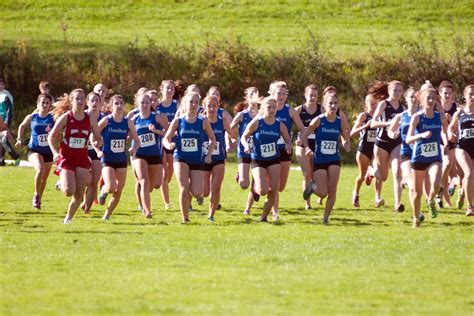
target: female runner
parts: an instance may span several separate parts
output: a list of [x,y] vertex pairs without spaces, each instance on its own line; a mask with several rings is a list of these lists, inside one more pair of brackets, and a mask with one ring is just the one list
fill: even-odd
[[53,155],[47,141],[48,135],[54,125],[54,117],[49,111],[51,107],[52,96],[40,93],[37,100],[37,109],[31,114],[27,115],[19,126],[16,147],[20,147],[26,126],[29,125],[31,130],[30,140],[28,144],[28,159],[35,169],[35,191],[32,203],[33,207],[41,210],[41,200],[52,165],[53,159]]
[[104,182],[99,199],[100,205],[104,205],[108,194],[112,194],[112,197],[103,216],[102,220],[109,220],[112,213],[120,201],[121,194],[124,187],[127,173],[127,164],[126,143],[128,134],[133,140],[133,145],[128,151],[134,156],[140,145],[140,141],[136,132],[133,122],[124,115],[124,98],[120,95],[115,95],[110,98],[108,107],[112,110],[112,114],[109,114],[100,121],[98,126],[102,134],[104,144],[100,150],[97,150],[97,156],[101,158],[102,168],[102,175]]
[[[286,155],[290,155],[292,150],[291,138],[285,125],[276,118],[277,106],[277,100],[270,96],[262,100],[260,112],[261,114],[254,118],[247,126],[240,140],[247,154],[251,154],[252,160],[252,174],[254,181],[253,190],[259,195],[267,195],[267,199],[264,204],[260,222],[267,222],[268,215],[273,206],[275,210],[274,204],[278,199],[281,167],[280,166],[280,156],[281,152],[278,147],[278,140],[282,137],[284,138]],[[278,213],[273,212],[273,221],[279,220]],[[253,151],[250,145],[248,139],[253,136]]]
[[[286,83],[282,81],[276,81],[271,84],[268,92],[273,98],[277,100],[277,109],[276,118],[284,124],[291,139],[293,122],[294,122],[300,132],[306,130],[298,114],[293,107],[286,103],[288,92]],[[279,192],[281,192],[285,189],[289,174],[292,159],[291,152],[286,151],[286,142],[282,136],[278,141],[278,145],[280,153],[280,167],[281,167],[279,179]],[[279,194],[275,194],[275,201],[273,205],[273,216],[278,217],[279,209]]]
[[[199,104],[200,98],[199,94],[191,92],[184,95],[181,102],[181,108],[183,115],[174,118],[163,140],[164,146],[170,150],[174,150],[174,166],[179,186],[179,201],[183,224],[189,223],[189,210],[192,196],[198,198],[202,198],[203,192],[203,172],[202,168],[203,160],[203,147],[204,133],[208,135],[209,140],[208,147],[213,148],[217,144],[209,120],[199,114]],[[204,158],[204,163],[210,164],[213,151],[209,151]],[[176,132],[178,137],[174,143],[172,139]]]
[[[92,171],[92,178],[90,183],[86,186],[85,195],[85,199],[82,207],[84,214],[89,214],[93,203],[98,203],[97,200],[99,181],[101,176],[102,166],[99,158],[94,148],[92,139],[90,139],[88,143],[88,155],[91,161]],[[94,92],[92,92],[87,95],[86,99],[86,103],[88,108],[86,111],[90,117],[96,120],[98,123],[104,116],[103,112],[101,112],[101,108],[107,108],[107,106],[101,106],[101,99],[100,95]],[[99,83],[96,87],[101,85]]]
[[[312,84],[305,88],[305,94],[306,103],[295,108],[295,112],[299,115],[300,119],[305,127],[306,129],[314,118],[321,114],[321,106],[317,103],[318,95],[318,91],[317,86]],[[306,151],[301,141],[301,137],[302,131],[298,135],[298,139],[296,142],[296,156],[301,168],[303,175],[303,191],[312,180],[312,165],[313,157],[306,154]],[[315,149],[315,135],[313,133],[308,136],[308,145],[313,153]],[[311,200],[309,199],[305,201],[305,209],[307,210],[311,209]]]
[[420,202],[423,192],[423,186],[427,175],[430,185],[430,190],[428,196],[428,208],[431,213],[432,218],[437,217],[438,213],[436,207],[435,196],[439,189],[442,172],[442,158],[440,145],[443,139],[447,144],[446,133],[447,122],[443,113],[435,112],[437,93],[435,89],[429,88],[421,91],[420,96],[420,101],[422,110],[412,116],[406,139],[407,144],[415,143],[411,159],[412,177],[413,184],[410,190],[410,201],[413,212],[413,228],[420,227],[421,222],[420,217]]
[[[73,217],[82,200],[85,188],[91,182],[91,162],[88,156],[87,143],[92,129],[93,136],[96,146],[102,146],[102,139],[97,124],[97,120],[85,112],[85,92],[81,89],[75,89],[67,96],[56,103],[54,111],[56,115],[61,117],[56,119],[56,123],[52,129],[48,136],[48,143],[53,154],[54,160],[58,162],[56,173],[59,173],[62,192],[67,196],[72,196],[64,222],[65,225],[71,223]],[[60,146],[59,153],[55,145],[55,141],[61,133],[63,136]]]
[[376,137],[376,129],[370,128],[370,123],[374,114],[377,104],[377,100],[370,94],[368,94],[365,99],[365,111],[359,114],[349,135],[353,138],[356,134],[360,134],[360,139],[356,156],[357,166],[358,164],[359,173],[355,181],[355,186],[352,195],[352,205],[357,208],[360,207],[359,196],[360,188],[366,177],[368,170],[373,158],[373,150]]
[[343,147],[348,153],[350,150],[350,137],[347,131],[341,126],[341,118],[337,116],[338,104],[338,97],[334,94],[326,94],[323,99],[323,105],[325,109],[325,113],[320,115],[313,120],[303,134],[302,139],[303,145],[310,154],[311,150],[308,145],[308,136],[315,131],[316,137],[316,151],[313,157],[313,179],[304,191],[303,196],[304,200],[308,200],[313,193],[322,198],[327,197],[323,219],[323,224],[328,225],[330,215],[336,199],[337,186],[340,174],[340,168],[339,137],[341,138]]
[[[236,177],[236,180],[242,189],[245,190],[250,186],[250,179],[249,175],[251,160],[251,154],[245,153],[243,145],[240,140],[247,126],[258,113],[259,92],[256,87],[250,87],[245,89],[244,96],[245,103],[247,104],[247,108],[238,112],[230,125],[233,130],[237,129],[239,142],[237,149],[237,155],[238,169]],[[244,215],[249,215],[254,201],[254,194],[258,200],[259,196],[253,193],[252,189],[248,194],[245,208],[243,212]],[[253,149],[253,137],[249,137],[248,141],[250,145],[251,149]]]
[[374,175],[376,182],[375,188],[376,192],[375,206],[380,207],[384,205],[385,201],[381,198],[382,186],[383,182],[387,180],[388,175],[389,161],[392,169],[395,204],[394,210],[398,212],[403,212],[405,208],[401,201],[401,195],[402,191],[401,184],[400,153],[401,139],[394,140],[390,139],[387,133],[387,128],[390,124],[391,120],[398,114],[404,111],[403,107],[398,103],[403,93],[403,84],[398,81],[392,81],[388,83],[378,82],[371,85],[368,92],[377,96],[388,96],[385,100],[381,101],[378,105],[371,122],[371,128],[378,128],[377,137],[375,144],[374,151],[375,168]]
[[457,146],[455,151],[456,159],[463,173],[462,183],[463,193],[467,198],[468,203],[466,212],[466,216],[474,216],[473,210],[474,198],[474,114],[474,85],[469,85],[465,87],[463,95],[466,101],[466,105],[455,113],[449,127],[450,137],[452,141],[458,140]]
[[137,97],[136,101],[139,112],[131,119],[134,125],[140,141],[140,147],[132,157],[132,165],[140,190],[140,199],[143,209],[143,213],[146,218],[152,218],[150,195],[154,188],[159,188],[161,184],[162,174],[162,165],[161,136],[164,135],[168,125],[166,118],[158,112],[151,111],[151,98],[146,94],[142,94]]
[[[158,110],[165,115],[166,115],[168,123],[172,121],[176,114],[177,110],[177,100],[173,99],[175,91],[175,83],[171,80],[163,80],[160,85],[161,97],[160,102],[158,106]],[[169,209],[171,205],[169,195],[169,184],[172,178],[173,174],[173,151],[168,150],[164,146],[163,151],[163,180],[161,188],[161,192],[163,200],[165,205],[165,209]]]
[[204,112],[210,123],[216,140],[215,148],[209,147],[209,139],[205,137],[203,146],[204,150],[203,155],[207,155],[208,151],[212,151],[211,164],[203,164],[204,188],[203,196],[206,197],[210,195],[210,199],[208,219],[211,223],[215,221],[215,213],[220,201],[221,186],[224,179],[225,168],[226,150],[230,151],[230,147],[226,146],[225,133],[228,134],[232,142],[236,142],[233,130],[230,128],[230,124],[222,115],[218,115],[219,103],[218,98],[212,95],[209,95],[203,100]]

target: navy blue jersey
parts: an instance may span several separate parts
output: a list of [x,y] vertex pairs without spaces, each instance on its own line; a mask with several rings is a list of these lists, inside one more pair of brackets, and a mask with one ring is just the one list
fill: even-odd
[[104,155],[101,159],[101,162],[108,163],[118,163],[127,161],[126,146],[126,141],[129,130],[127,117],[125,117],[119,122],[114,121],[112,113],[107,116],[108,122],[102,132],[103,142],[104,144],[102,148]]
[[50,155],[52,153],[47,141],[48,135],[48,130],[52,129],[54,124],[54,119],[53,114],[49,113],[44,117],[40,117],[39,113],[32,114],[30,126],[31,130],[31,134],[30,139],[27,147],[34,151],[42,154],[46,154]]
[[434,162],[441,161],[441,135],[442,127],[441,120],[439,112],[434,112],[433,118],[429,118],[425,116],[422,112],[418,112],[419,122],[416,128],[416,134],[420,134],[430,130],[432,134],[430,137],[425,139],[420,139],[415,142],[411,159],[412,163],[429,163]]
[[[292,135],[292,127],[293,121],[289,114],[290,106],[287,104],[285,104],[282,109],[277,111],[276,113],[276,117],[279,121],[285,125],[289,134]],[[278,144],[279,148],[284,148],[285,146],[285,142],[282,136],[280,139],[278,140]]]
[[157,106],[157,110],[161,113],[165,114],[167,118],[168,122],[171,122],[174,118],[176,114],[177,110],[177,101],[173,99],[170,105],[169,106],[165,106],[161,103]]
[[412,156],[412,152],[413,146],[409,144],[406,143],[406,139],[411,120],[412,117],[408,111],[404,111],[401,117],[399,129],[400,135],[401,141],[402,139],[402,144],[400,150],[400,154],[402,155],[411,157]]
[[[223,120],[222,116],[218,115],[216,122],[212,123],[211,121],[211,127],[215,136],[216,140],[216,144],[213,151],[211,158],[213,163],[220,161],[225,160],[226,156],[225,147],[226,147],[225,140],[225,133]],[[204,157],[206,155],[209,149],[209,139],[207,135],[208,134],[204,134],[203,153]]]
[[266,123],[263,117],[259,117],[258,122],[258,126],[256,130],[253,135],[254,147],[251,156],[252,160],[272,160],[278,158],[280,155],[280,151],[277,144],[278,140],[280,137],[280,122],[277,118],[274,123],[270,125]]
[[463,110],[461,110],[458,119],[458,139],[459,137],[458,146],[461,148],[474,148],[474,114],[468,114]]
[[[360,131],[360,137],[359,146],[362,146],[367,143],[375,143],[377,129],[375,128],[370,128],[370,127]],[[368,112],[364,112],[366,117],[363,123],[363,124],[367,124],[372,118],[372,117]]]
[[313,162],[318,164],[323,163],[328,163],[340,161],[339,146],[339,139],[341,132],[341,120],[339,116],[336,116],[334,122],[330,122],[327,118],[325,114],[320,114],[320,122],[319,126],[316,130],[316,151],[313,156]]
[[[242,120],[239,124],[238,134],[239,140],[239,144],[237,150],[237,157],[240,158],[251,158],[251,155],[244,152],[244,148],[240,140],[247,126],[253,118],[251,117],[250,112],[247,108],[246,110],[242,111]],[[250,136],[248,140],[251,150],[253,147],[253,136]]]
[[185,116],[181,116],[178,120],[177,139],[176,143],[176,147],[174,151],[174,158],[182,160],[192,164],[203,164],[203,148],[204,136],[205,132],[203,126],[203,117],[200,115],[198,115],[195,122],[191,123],[186,120]]
[[149,130],[149,125],[152,124],[157,130],[161,130],[161,126],[156,122],[156,112],[151,112],[147,118],[141,118],[140,114],[136,114],[132,119],[133,124],[134,123],[141,145],[139,149],[137,150],[136,155],[145,156],[161,156],[162,152],[161,136]]

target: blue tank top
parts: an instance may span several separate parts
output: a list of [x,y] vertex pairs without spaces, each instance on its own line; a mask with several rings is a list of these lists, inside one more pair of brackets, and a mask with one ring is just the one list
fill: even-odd
[[[277,111],[276,113],[276,117],[279,121],[283,123],[287,129],[290,136],[291,138],[292,132],[292,127],[293,121],[291,117],[290,116],[289,110],[290,106],[287,104],[285,104],[282,109]],[[278,145],[280,149],[285,147],[285,142],[283,138],[284,137],[280,137],[278,141]]]
[[51,155],[52,153],[47,140],[48,136],[48,132],[45,130],[49,127],[52,130],[54,123],[54,119],[53,114],[49,113],[43,118],[39,116],[39,113],[33,113],[32,116],[30,125],[31,131],[30,142],[29,140],[28,146],[30,149],[38,153]]
[[[251,122],[252,118],[250,115],[250,111],[246,109],[246,110],[242,111],[242,120],[239,125],[238,133],[239,141],[239,145],[237,149],[237,157],[240,158],[251,158],[251,155],[244,152],[244,148],[240,140],[248,124]],[[248,140],[251,150],[253,147],[253,136],[250,136]]]
[[422,112],[419,112],[419,122],[416,128],[416,135],[427,131],[431,131],[431,136],[426,139],[421,139],[415,142],[411,162],[414,163],[429,163],[434,162],[441,161],[441,150],[440,145],[442,140],[441,135],[442,128],[440,116],[440,112],[434,112],[433,118],[429,118],[425,116]]
[[198,115],[194,123],[186,122],[185,116],[181,116],[178,120],[177,138],[176,145],[173,156],[176,159],[180,159],[192,164],[203,164],[203,144],[204,140],[203,117],[200,115]]
[[101,162],[112,163],[127,162],[126,144],[126,140],[129,129],[128,126],[128,120],[124,116],[121,122],[116,122],[113,118],[113,114],[107,115],[108,121],[106,127],[102,130],[103,143],[102,152],[104,153],[104,157],[101,158]]
[[341,131],[341,120],[339,116],[336,116],[335,122],[329,122],[327,118],[324,114],[320,114],[320,124],[315,133],[316,135],[316,147],[315,152],[313,156],[313,162],[318,164],[323,163],[328,163],[340,161],[339,148],[339,139]]
[[[218,115],[217,117],[217,121],[214,123],[211,122],[211,127],[215,136],[217,142],[215,148],[211,157],[213,163],[221,161],[226,159],[226,154],[225,133],[223,120],[222,116]],[[203,156],[207,155],[209,138],[204,132]]]
[[400,151],[400,154],[406,156],[411,157],[412,155],[413,146],[409,144],[406,143],[406,139],[411,119],[412,116],[406,111],[405,110],[402,114],[399,128],[400,136],[402,143]]
[[134,123],[138,136],[140,140],[141,144],[140,148],[137,150],[136,155],[143,156],[161,156],[162,153],[161,136],[150,131],[148,127],[152,123],[157,130],[161,129],[161,126],[156,122],[156,118],[157,112],[151,112],[147,118],[141,118],[140,114],[136,114],[132,119],[133,124]]
[[159,112],[165,114],[167,118],[168,122],[171,122],[174,118],[176,114],[177,108],[177,101],[173,99],[170,105],[166,107],[161,103],[159,104],[157,108]]
[[280,122],[277,118],[272,125],[266,124],[263,117],[259,117],[258,121],[259,123],[257,128],[253,135],[253,148],[251,156],[252,160],[272,160],[277,158],[280,156],[280,152],[277,143],[280,136]]

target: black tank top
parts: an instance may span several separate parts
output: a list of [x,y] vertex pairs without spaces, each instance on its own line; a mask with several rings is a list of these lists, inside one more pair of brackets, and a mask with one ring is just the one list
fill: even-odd
[[451,119],[454,115],[454,114],[457,110],[457,103],[453,102],[451,106],[450,110],[444,112],[450,115],[451,117]]
[[303,104],[299,116],[302,122],[305,127],[308,127],[311,121],[316,117],[321,114],[321,105],[319,104],[317,104],[317,106],[316,110],[314,114],[311,114],[307,112],[307,107],[304,105]]
[[[385,109],[380,118],[381,123],[382,122],[389,122],[398,114],[403,112],[405,110],[404,109],[400,104],[397,110],[386,100],[385,101],[386,105]],[[378,128],[377,133],[377,139],[383,141],[393,141],[388,135],[386,126],[385,128]]]
[[461,110],[458,118],[459,130],[458,132],[459,142],[458,142],[460,146],[466,148],[474,146],[474,114],[468,114],[463,111],[465,110]]
[[[360,145],[364,144],[365,143],[373,143],[375,142],[377,129],[375,128],[370,128],[370,127],[365,129],[360,132]],[[372,119],[372,116],[367,112],[365,112],[366,119],[364,120],[363,124],[365,124],[370,120]]]

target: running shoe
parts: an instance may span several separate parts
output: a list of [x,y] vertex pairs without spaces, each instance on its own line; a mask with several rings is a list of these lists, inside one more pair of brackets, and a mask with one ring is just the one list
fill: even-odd
[[260,220],[260,222],[263,222],[268,223],[268,221],[267,217],[261,217]]
[[329,224],[329,220],[327,219],[325,219],[327,220],[323,219],[322,224],[328,226]]
[[456,186],[450,183],[449,182],[448,189],[448,194],[449,196],[453,196],[455,192]]
[[377,208],[382,207],[385,203],[384,199],[382,198],[376,198],[375,203],[375,207]]
[[216,208],[217,210],[221,210],[222,207],[220,203],[219,203]]
[[431,213],[431,218],[436,218],[438,216],[438,212],[436,208],[436,202],[434,200],[430,200],[429,202],[428,200],[428,209]]
[[204,202],[204,198],[201,196],[197,198],[196,197],[196,201],[198,205],[202,206]]
[[323,205],[323,198],[319,197],[317,201],[317,202],[319,205]]
[[244,210],[243,213],[243,215],[250,215],[250,211],[248,210]]
[[405,207],[404,204],[401,204],[393,210],[396,211],[394,212],[401,213],[405,211]]
[[192,212],[193,210],[192,205],[190,205],[188,209],[188,212]]
[[211,222],[215,222],[215,220],[213,216],[209,216],[211,217],[208,217],[208,221]]
[[165,209],[167,210],[171,209],[171,204],[165,204]]
[[102,216],[102,221],[108,221],[110,218],[111,217],[106,214],[104,214],[103,218]]
[[153,217],[151,212],[147,213],[149,214],[146,214],[145,218],[146,216],[146,219],[152,219]]
[[235,178],[235,180],[238,184],[239,182],[239,172],[237,172]]
[[16,159],[15,160],[13,165],[16,167],[19,166],[21,161],[20,158],[18,158]]
[[439,209],[443,208],[443,197],[444,189],[442,186],[439,190],[439,191],[435,198],[435,201]]
[[66,217],[63,221],[63,224],[71,224],[72,222],[72,220],[67,218]]
[[420,222],[422,222],[426,219],[425,218],[424,214],[420,212],[419,219]]
[[32,205],[35,208],[39,210],[41,209],[41,204],[40,200],[39,195],[35,194],[33,198]]
[[183,219],[181,223],[182,224],[186,224],[190,223],[190,220],[188,219]]
[[101,191],[100,195],[99,196],[99,203],[100,205],[104,205],[106,201],[106,199],[108,195],[108,193],[104,192]]
[[459,188],[458,193],[457,208],[460,209],[462,209],[464,205],[464,199],[465,201],[464,193],[462,189],[460,189]]
[[372,175],[366,174],[365,179],[365,184],[368,186],[370,186],[372,181],[374,177]]
[[357,208],[361,207],[360,206],[359,201],[359,197],[353,190],[352,195],[352,205]]
[[305,210],[310,210],[313,208],[309,205],[305,205]]
[[473,207],[474,206],[469,206],[467,209],[466,214],[464,215],[469,216],[474,216]]
[[55,184],[55,189],[58,191],[62,190],[61,189],[61,184],[59,179]]
[[401,182],[401,187],[402,189],[406,189],[408,186],[406,182],[404,181]]
[[413,222],[412,227],[415,228],[419,228],[421,225],[421,221],[419,220],[413,219]]
[[279,216],[278,213],[274,213],[273,215],[272,213],[272,220],[274,221],[278,221],[279,220]]
[[305,189],[303,193],[303,198],[304,200],[308,200],[314,192],[314,185],[315,183],[312,179]]

